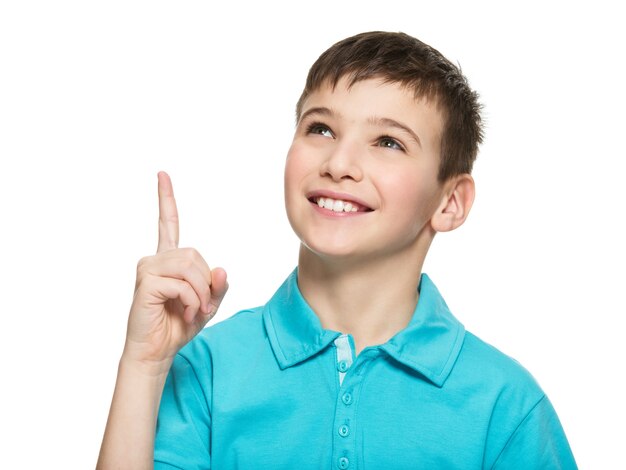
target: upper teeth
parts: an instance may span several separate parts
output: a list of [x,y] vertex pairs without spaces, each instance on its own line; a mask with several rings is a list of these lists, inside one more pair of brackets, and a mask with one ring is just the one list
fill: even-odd
[[335,199],[319,197],[317,201],[318,206],[336,212],[356,212],[358,209],[352,203],[340,200],[335,200]]

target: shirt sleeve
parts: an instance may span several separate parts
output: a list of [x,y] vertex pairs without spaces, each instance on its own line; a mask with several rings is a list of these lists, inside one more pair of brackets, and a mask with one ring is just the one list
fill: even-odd
[[492,469],[558,469],[569,470],[578,468],[560,422],[552,405],[547,397],[544,397],[536,404],[517,428],[508,441]]
[[173,363],[164,387],[160,405],[156,429],[154,463],[154,469],[210,469],[210,439],[211,421],[209,403],[206,392],[201,383],[211,383],[210,371],[206,366],[198,370],[183,356],[178,353]]

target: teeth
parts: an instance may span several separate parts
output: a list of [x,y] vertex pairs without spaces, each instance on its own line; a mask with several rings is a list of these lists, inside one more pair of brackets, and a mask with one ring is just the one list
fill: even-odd
[[354,206],[351,203],[340,200],[336,200],[329,198],[318,197],[317,202],[319,207],[336,212],[357,212],[358,208]]
[[343,201],[339,200],[336,200],[333,205],[332,210],[336,212],[343,212],[344,206],[344,205]]

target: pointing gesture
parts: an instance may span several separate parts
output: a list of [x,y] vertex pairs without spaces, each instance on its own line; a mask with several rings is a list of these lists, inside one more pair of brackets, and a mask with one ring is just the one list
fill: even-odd
[[138,263],[134,298],[129,317],[125,354],[135,360],[159,364],[167,367],[178,350],[196,335],[216,312],[227,290],[226,273],[221,267],[211,270],[203,257],[193,248],[178,248],[179,236],[178,212],[170,177],[164,172],[159,172],[158,177],[159,217],[159,232],[158,247],[156,255],[143,258]]
[[157,252],[161,252],[178,248],[179,236],[179,224],[178,213],[171,180],[168,174],[164,172],[158,172],[158,179],[159,213],[159,235]]
[[155,430],[160,398],[167,375],[176,353],[203,328],[206,323],[215,313],[227,291],[226,272],[220,268],[211,270],[200,254],[192,248],[178,248],[179,234],[178,214],[171,181],[167,173],[159,172],[158,177],[159,211],[159,238],[157,254],[140,259],[138,264],[134,296],[129,316],[126,340],[118,372],[118,377],[97,467],[100,470],[127,468],[153,468]]

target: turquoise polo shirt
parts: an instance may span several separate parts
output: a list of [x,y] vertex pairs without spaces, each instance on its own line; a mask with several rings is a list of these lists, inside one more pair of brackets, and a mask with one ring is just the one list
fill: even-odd
[[193,469],[507,469],[571,469],[577,467],[553,406],[529,373],[516,362],[468,332],[451,313],[431,279],[422,274],[418,304],[409,325],[384,344],[366,348],[356,357],[352,337],[322,328],[318,318],[300,294],[295,270],[265,306],[244,311],[204,330],[177,354],[163,391],[158,420],[155,447],[155,468]]

